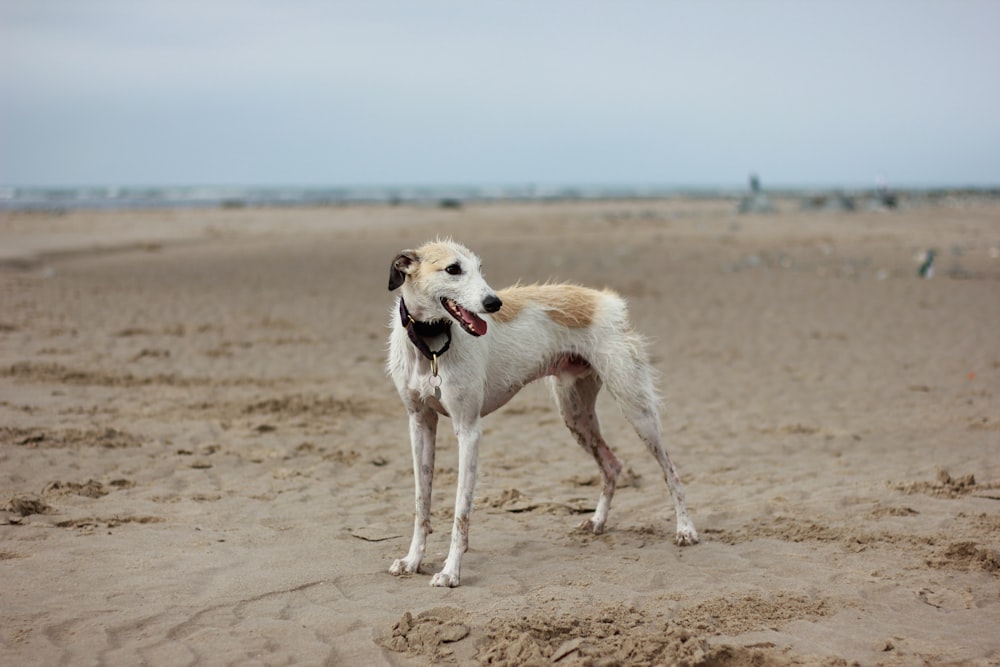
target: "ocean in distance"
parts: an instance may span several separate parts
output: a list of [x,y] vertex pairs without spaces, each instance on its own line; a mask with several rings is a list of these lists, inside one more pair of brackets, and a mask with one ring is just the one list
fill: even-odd
[[[0,211],[46,211],[196,208],[311,207],[359,204],[414,204],[458,207],[465,203],[543,201],[649,200],[685,197],[738,199],[748,193],[745,188],[685,187],[654,185],[555,185],[551,186],[525,185],[505,186],[455,185],[440,186],[281,187],[277,186],[249,187],[228,186],[222,187],[191,186],[171,187],[80,187],[70,188],[0,187]],[[816,188],[776,189],[767,191],[770,195],[801,198],[830,195],[866,196],[873,194],[874,188]],[[1000,193],[998,188],[941,188],[906,190],[907,195],[919,198],[960,194],[997,197]]]
[[245,207],[330,206],[353,204],[436,204],[509,201],[630,199],[644,199],[683,196],[727,196],[735,193],[721,189],[676,188],[657,186],[507,186],[454,185],[438,186],[282,187],[278,186],[248,187],[231,186],[217,187],[195,186],[167,187],[92,187],[64,188],[0,187],[0,210],[38,210],[117,209]]

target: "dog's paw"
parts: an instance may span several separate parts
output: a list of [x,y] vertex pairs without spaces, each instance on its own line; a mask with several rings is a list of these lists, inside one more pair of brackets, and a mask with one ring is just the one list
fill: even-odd
[[451,574],[444,572],[440,572],[433,576],[430,582],[430,586],[435,587],[459,587],[459,576],[456,574]]
[[598,522],[592,517],[581,522],[578,526],[578,530],[584,532],[591,533],[595,535],[603,534],[605,526],[604,522]]
[[389,570],[390,574],[397,576],[407,574],[412,574],[417,572],[419,568],[419,562],[414,563],[407,558],[402,558],[394,561]]
[[675,543],[679,546],[689,546],[699,543],[699,537],[693,524],[689,520],[678,522],[677,530],[675,538]]

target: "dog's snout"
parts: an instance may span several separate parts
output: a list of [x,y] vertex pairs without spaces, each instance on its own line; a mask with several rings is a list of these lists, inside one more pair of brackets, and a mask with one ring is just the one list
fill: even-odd
[[498,311],[502,306],[502,301],[496,295],[491,295],[483,300],[483,306],[486,311],[490,313],[494,313]]

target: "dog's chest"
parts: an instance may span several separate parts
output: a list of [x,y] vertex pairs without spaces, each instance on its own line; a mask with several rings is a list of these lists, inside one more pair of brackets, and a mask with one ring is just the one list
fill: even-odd
[[439,358],[437,375],[433,374],[431,362],[418,353],[407,338],[405,332],[394,331],[390,339],[390,352],[389,371],[403,400],[413,404],[425,403],[442,414],[447,414],[441,403],[445,375],[441,371]]
[[445,379],[441,374],[435,376],[427,370],[422,372],[419,368],[420,364],[414,364],[404,379],[401,392],[405,400],[414,405],[421,404],[425,405],[445,416],[451,416],[444,404],[446,400],[444,387]]

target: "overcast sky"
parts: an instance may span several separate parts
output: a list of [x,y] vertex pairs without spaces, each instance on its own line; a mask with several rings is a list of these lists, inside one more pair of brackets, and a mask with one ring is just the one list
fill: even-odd
[[843,186],[872,184],[881,173],[894,185],[999,185],[1000,174],[1000,2],[990,0],[643,2],[515,0],[409,1],[147,0],[0,0],[0,184],[46,186],[105,185],[659,184],[679,186],[741,186],[755,170],[766,185]]

